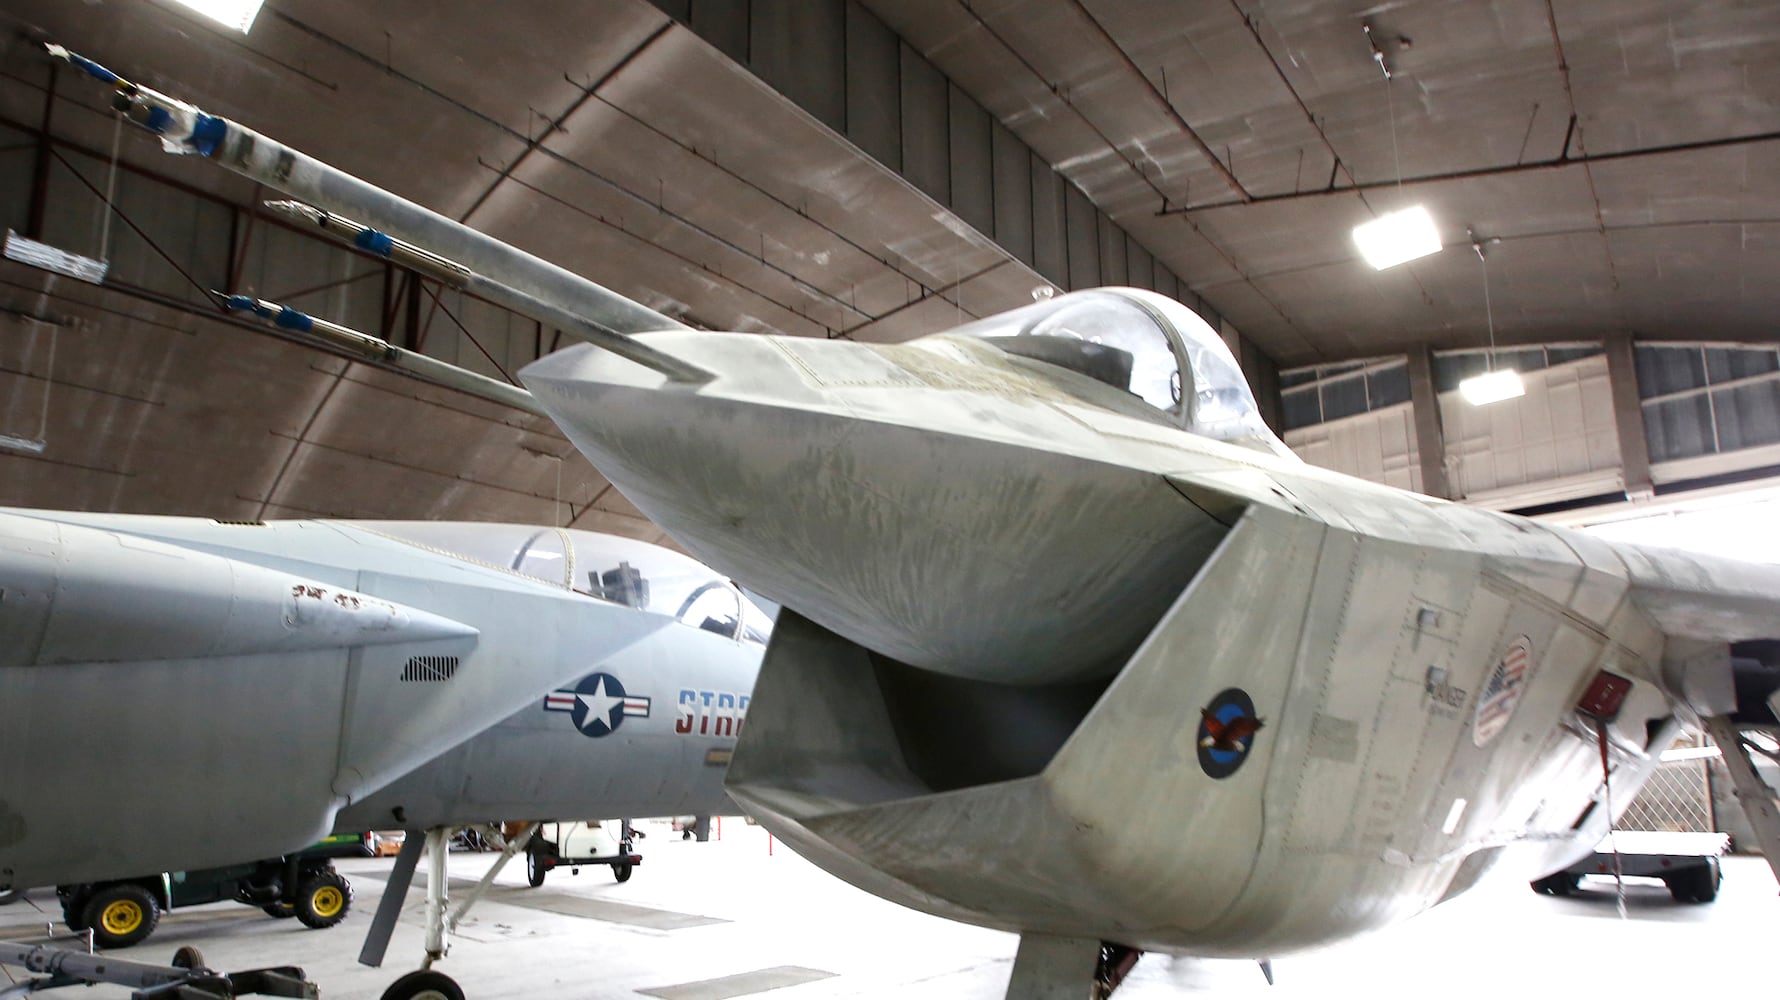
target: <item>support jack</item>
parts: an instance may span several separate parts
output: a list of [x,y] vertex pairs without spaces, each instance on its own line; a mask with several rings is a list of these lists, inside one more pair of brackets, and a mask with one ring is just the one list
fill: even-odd
[[130,987],[132,1000],[223,1000],[252,995],[318,999],[319,988],[305,980],[302,968],[286,966],[223,974],[207,967],[197,948],[183,947],[176,953],[169,967],[122,960],[81,950],[6,942],[0,944],[0,965],[20,966],[35,976],[0,991],[0,1000],[9,1000],[42,990],[107,983]]

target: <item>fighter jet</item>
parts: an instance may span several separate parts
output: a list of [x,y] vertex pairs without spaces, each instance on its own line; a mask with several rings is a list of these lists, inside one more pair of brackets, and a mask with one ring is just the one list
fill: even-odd
[[[696,816],[705,830],[711,815],[735,811],[722,780],[748,711],[752,688],[773,622],[732,583],[686,557],[645,542],[578,530],[539,529],[516,525],[476,525],[411,522],[383,527],[406,541],[540,577],[573,581],[577,567],[590,567],[584,592],[675,624],[590,661],[595,669],[544,693],[498,724],[338,812],[336,832],[400,828],[408,832],[358,960],[380,966],[419,859],[427,858],[425,966],[392,984],[386,1000],[439,988],[441,976],[431,965],[449,953],[451,932],[488,889],[508,862],[525,851],[538,820],[590,816],[621,817]],[[503,851],[448,916],[446,852],[455,832],[480,827]],[[516,833],[503,829],[502,820],[532,820]]]
[[1117,288],[1071,293],[895,346],[687,332],[642,334],[637,341],[705,369],[710,379],[691,386],[586,345],[533,362],[520,377],[582,452],[650,517],[714,567],[747,567],[754,586],[784,606],[728,780],[733,797],[786,842],[843,879],[914,908],[1023,935],[1008,997],[1105,977],[1133,950],[1265,959],[1382,927],[1459,894],[1495,867],[1534,878],[1590,851],[1681,731],[1720,719],[1763,718],[1779,678],[1767,656],[1780,629],[1780,568],[1628,545],[1357,480],[1301,463],[1265,428],[1237,366],[1216,334],[1185,306],[1144,290]]
[[589,342],[531,364],[520,375],[540,405],[624,494],[697,557],[783,606],[727,779],[732,796],[803,855],[852,883],[920,910],[1022,934],[1009,997],[1078,995],[1090,981],[1107,991],[1139,950],[1259,959],[1325,944],[1403,919],[1465,891],[1489,870],[1542,875],[1591,850],[1681,731],[1773,719],[1765,703],[1780,685],[1770,653],[1780,635],[1780,569],[1622,544],[1352,479],[1300,463],[1264,425],[1237,365],[1214,331],[1180,302],[1124,287],[1076,292],[894,346],[700,332],[611,301],[618,297],[239,126],[135,85],[120,85],[120,107],[178,152],[195,153],[305,201],[320,226],[364,245],[446,257],[516,311],[550,321],[579,314]]
[[[507,819],[709,814],[726,808],[721,776],[741,725],[770,622],[727,581],[682,555],[637,540],[553,527],[435,522],[276,521],[260,523],[0,509],[0,808],[0,888],[76,883],[211,866],[290,853],[333,829],[403,828],[413,831],[364,957],[379,960],[423,843],[441,869],[452,828]],[[445,878],[428,883],[429,960],[445,956]]]

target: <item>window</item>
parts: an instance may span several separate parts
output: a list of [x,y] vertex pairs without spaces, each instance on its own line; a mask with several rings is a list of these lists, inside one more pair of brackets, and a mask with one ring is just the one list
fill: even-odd
[[1780,443],[1780,349],[1726,345],[1637,344],[1634,353],[1651,460],[1657,462],[1682,459]]
[[1281,373],[1281,398],[1285,429],[1291,430],[1365,413],[1408,402],[1410,397],[1407,363],[1399,357],[1371,362],[1351,362],[1293,370]]

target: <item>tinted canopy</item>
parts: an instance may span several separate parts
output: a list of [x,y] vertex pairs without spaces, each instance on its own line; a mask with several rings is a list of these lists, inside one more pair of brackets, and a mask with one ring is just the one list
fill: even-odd
[[1259,414],[1246,379],[1220,336],[1192,310],[1170,298],[1139,289],[1107,288],[1065,294],[959,327],[950,333],[990,340],[1010,353],[1064,367],[1133,394],[1175,424],[1197,434],[1228,441],[1254,439],[1273,444],[1278,443]]

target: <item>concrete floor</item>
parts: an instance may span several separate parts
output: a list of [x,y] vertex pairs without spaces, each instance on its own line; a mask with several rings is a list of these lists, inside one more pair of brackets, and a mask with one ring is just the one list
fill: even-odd
[[[466,921],[441,969],[458,979],[472,1000],[535,997],[701,1000],[769,994],[776,998],[1000,998],[1008,980],[1014,936],[946,922],[885,903],[825,875],[768,838],[763,831],[731,817],[719,843],[683,843],[664,826],[643,825],[645,863],[627,884],[617,885],[605,868],[553,873],[541,889],[528,889],[516,863]],[[1277,959],[1272,989],[1252,963],[1146,957],[1118,993],[1120,1000],[1198,996],[1292,998],[1415,996],[1437,989],[1444,998],[1566,993],[1658,996],[1737,988],[1771,996],[1776,972],[1771,949],[1780,906],[1774,878],[1760,858],[1731,858],[1719,902],[1709,906],[1676,906],[1659,884],[1629,886],[1626,917],[1620,918],[1610,881],[1570,900],[1536,896],[1521,883],[1491,883],[1400,927],[1325,950]],[[421,893],[412,892],[383,970],[360,967],[354,961],[392,859],[355,859],[339,862],[356,889],[353,910],[342,926],[317,932],[236,904],[215,904],[167,914],[149,941],[118,956],[141,961],[165,962],[180,945],[198,945],[211,967],[228,970],[280,964],[301,965],[329,1000],[374,1000],[394,977],[417,966],[422,950]],[[59,915],[52,891],[39,890],[0,911],[0,939],[23,940],[42,933],[42,919]],[[455,854],[449,859],[455,896],[484,871],[494,855]],[[80,996],[123,997],[123,988],[103,987]]]

